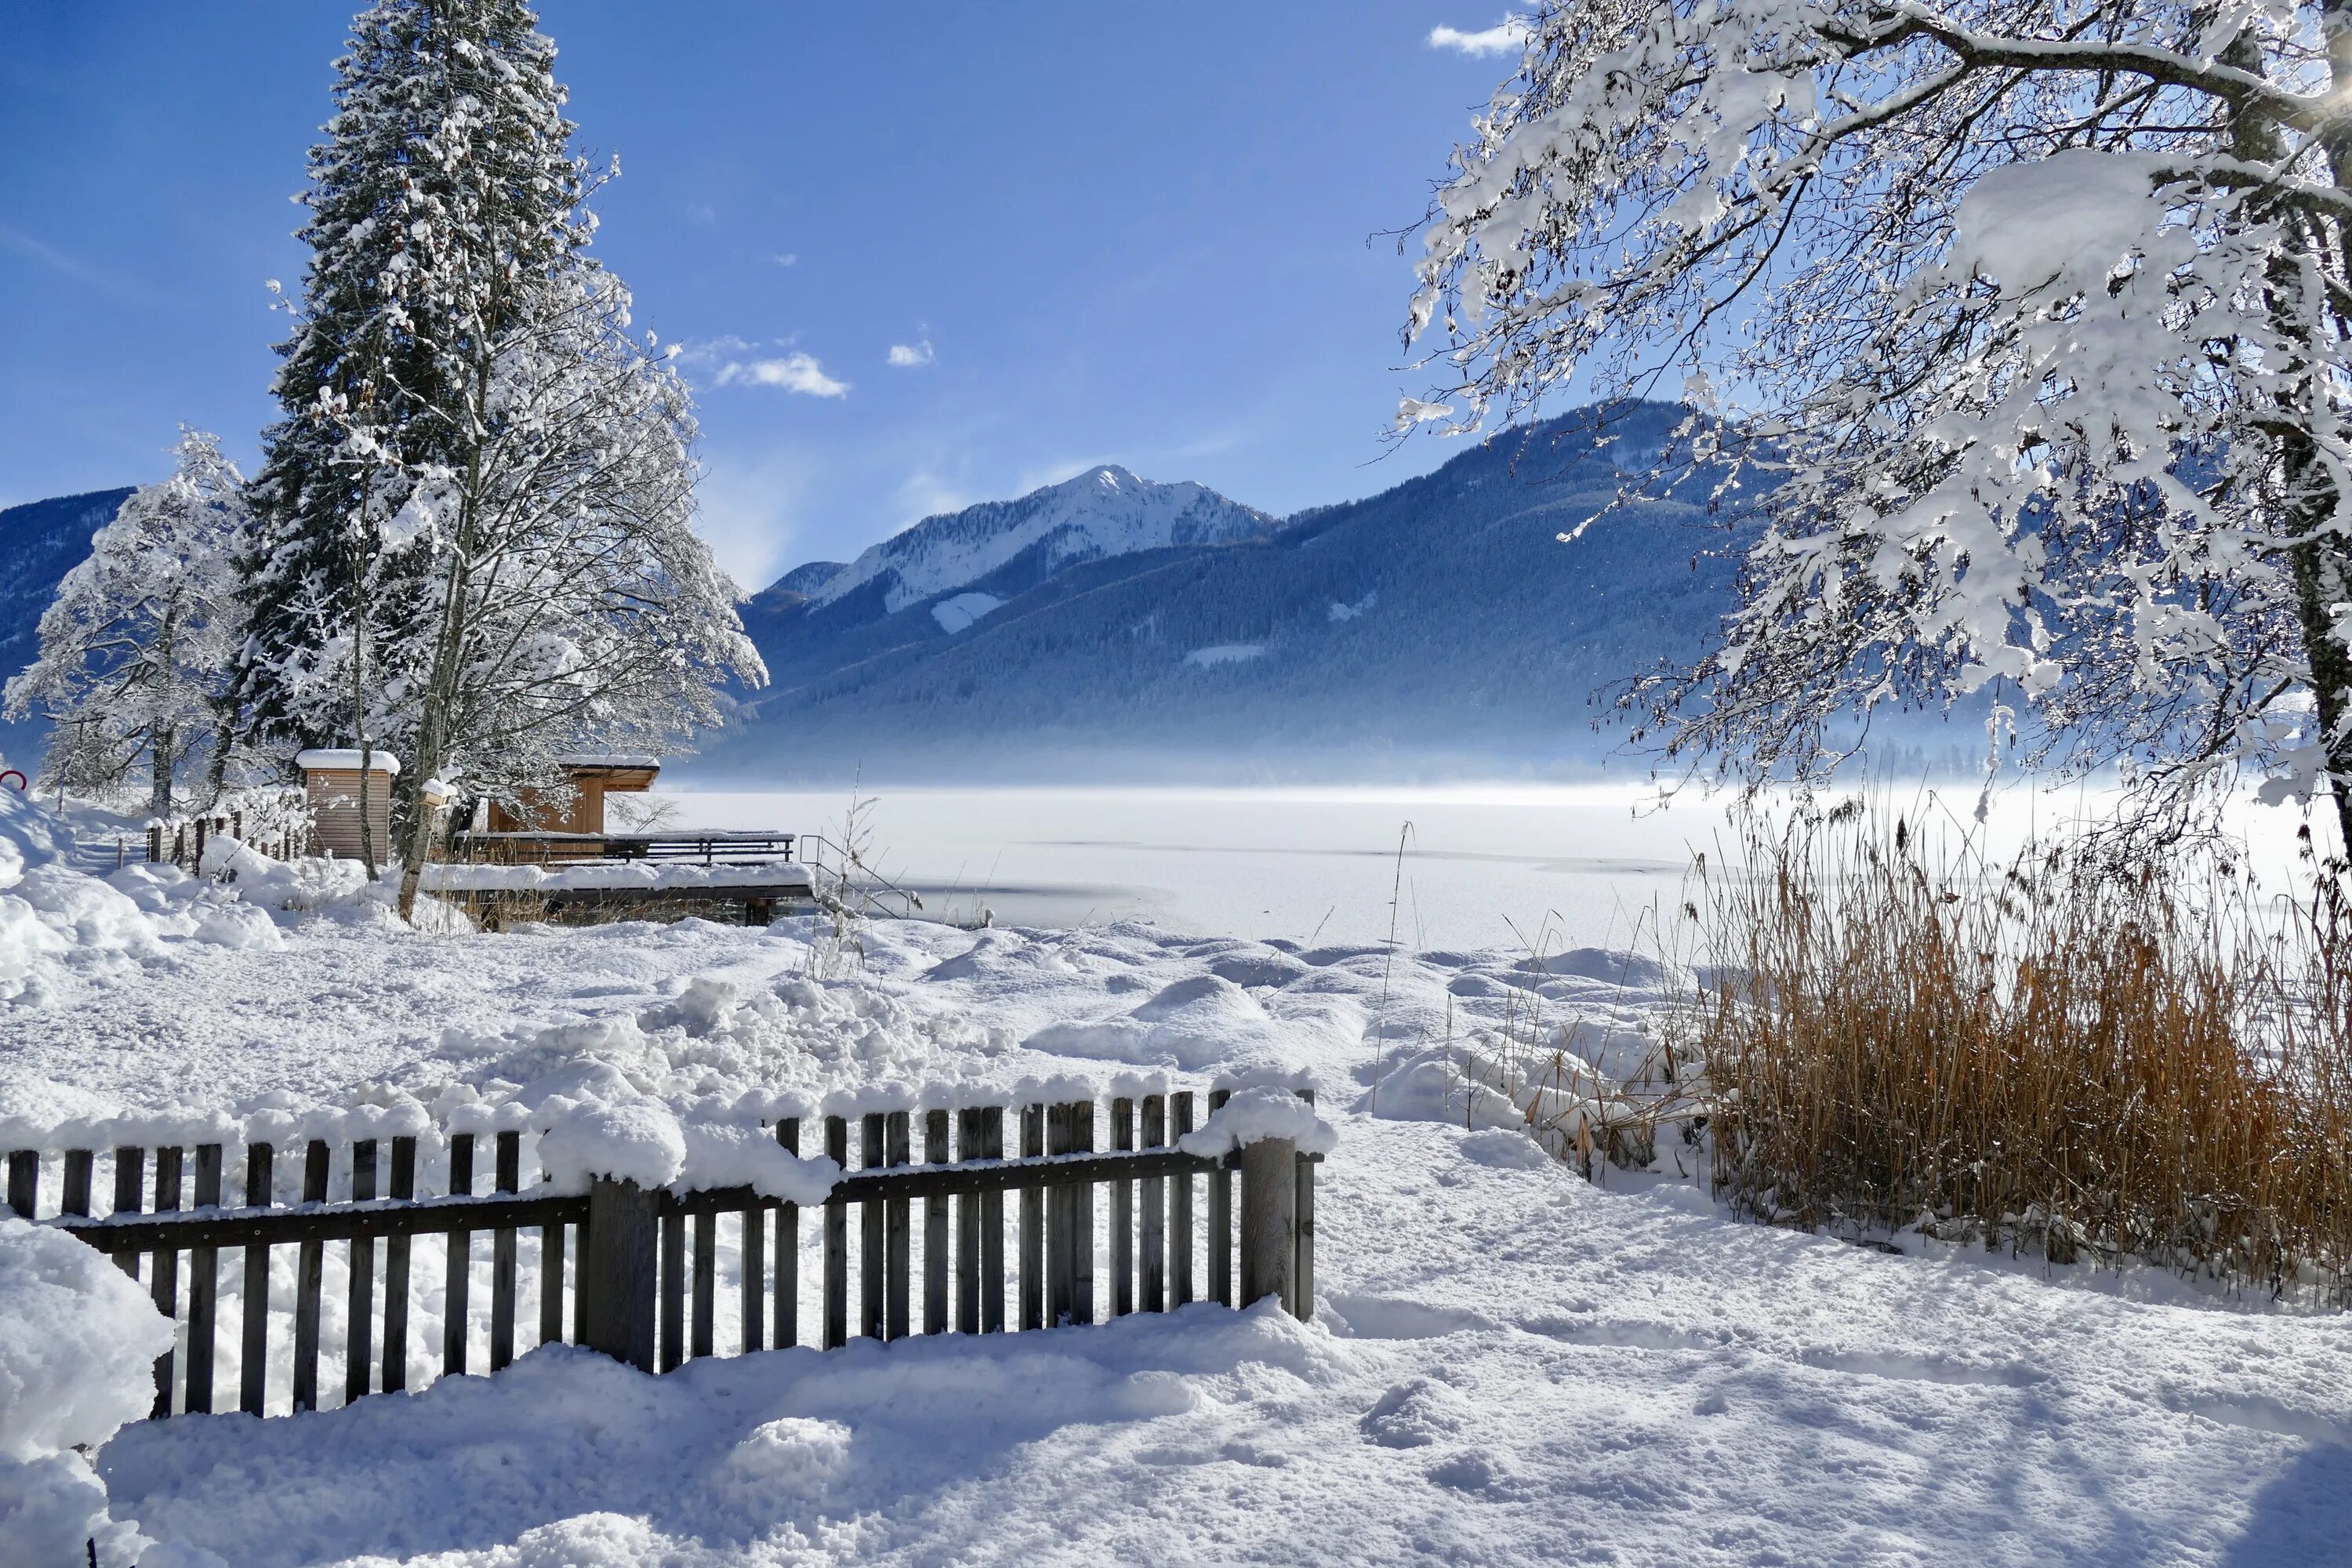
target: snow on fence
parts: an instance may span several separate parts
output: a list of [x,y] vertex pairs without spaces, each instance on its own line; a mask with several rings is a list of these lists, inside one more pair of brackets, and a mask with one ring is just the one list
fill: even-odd
[[[215,1411],[222,1252],[242,1252],[237,1409],[319,1408],[329,1247],[343,1252],[342,1402],[409,1386],[411,1311],[441,1321],[440,1376],[467,1372],[478,1326],[468,1306],[478,1236],[489,1235],[488,1367],[513,1360],[521,1298],[519,1238],[535,1230],[537,1343],[572,1341],[652,1372],[716,1353],[720,1220],[732,1235],[742,1352],[803,1343],[802,1205],[742,1184],[681,1191],[599,1176],[583,1193],[522,1184],[520,1132],[429,1134],[446,1158],[447,1195],[418,1194],[419,1137],[307,1142],[281,1152],[302,1163],[299,1205],[274,1207],[279,1147],[247,1143],[239,1208],[224,1207],[224,1144],[111,1148],[112,1204],[93,1213],[100,1151],[63,1151],[56,1212],[43,1217],[40,1150],[7,1153],[7,1204],[17,1214],[73,1234],[148,1283],[159,1310],[185,1321],[179,1349],[158,1359],[153,1415]],[[1238,1307],[1275,1295],[1296,1316],[1312,1312],[1315,1151],[1276,1108],[1240,1103],[1221,1118],[1232,1090],[1209,1092],[1210,1124],[1196,1131],[1192,1091],[1108,1100],[1107,1148],[1097,1148],[1097,1100],[811,1116],[806,1131],[841,1173],[816,1178],[816,1334],[823,1348],[920,1333],[1006,1331],[1027,1331],[1211,1300]],[[296,1248],[290,1338],[274,1326],[268,1285],[273,1248]],[[437,1302],[411,1276],[417,1238],[443,1237],[447,1256]],[[803,1119],[773,1123],[775,1143],[799,1157]],[[476,1166],[488,1153],[493,1192],[476,1194]],[[348,1196],[330,1199],[330,1170],[348,1172]],[[1006,1195],[1017,1205],[1007,1250]]]
[[[227,792],[205,813],[149,821],[145,833],[144,859],[150,863],[167,863],[194,870],[202,866],[207,839],[218,836],[232,837],[272,859],[290,860],[306,852],[313,824],[308,797],[301,789],[253,788]],[[119,837],[114,844],[117,869],[127,861],[129,840]]]

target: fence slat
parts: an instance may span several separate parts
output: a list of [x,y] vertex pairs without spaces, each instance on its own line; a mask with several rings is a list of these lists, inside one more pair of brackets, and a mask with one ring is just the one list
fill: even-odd
[[[1310,1157],[1301,1155],[1297,1159],[1295,1206],[1296,1243],[1297,1253],[1292,1272],[1292,1300],[1288,1303],[1293,1315],[1302,1320],[1312,1320],[1315,1310],[1314,1233],[1315,1163]],[[1311,1108],[1315,1092],[1309,1089],[1299,1090],[1300,1096]]]
[[713,1212],[694,1215],[692,1242],[693,1258],[691,1325],[688,1353],[692,1357],[709,1357],[713,1354],[715,1303],[715,1228],[718,1216]]
[[[1069,1245],[1073,1282],[1070,1321],[1090,1325],[1096,1321],[1095,1215],[1096,1183],[1089,1179],[1068,1185],[1066,1211],[1070,1233]],[[1071,1105],[1071,1152],[1083,1155],[1096,1151],[1096,1104],[1091,1100]]]
[[37,1150],[11,1151],[7,1157],[7,1202],[10,1208],[21,1218],[31,1220],[37,1217],[39,1156]]
[[90,1213],[93,1154],[90,1150],[71,1150],[64,1155],[62,1193],[59,1211],[61,1215],[86,1216]]
[[665,1212],[659,1218],[660,1266],[660,1372],[668,1373],[682,1363],[684,1348],[685,1258],[685,1215],[677,1212]]
[[[1159,1312],[1166,1308],[1166,1180],[1160,1177],[1146,1177],[1139,1183],[1140,1230],[1139,1241],[1140,1307],[1143,1311]],[[1140,1147],[1149,1151],[1165,1145],[1165,1096],[1150,1095],[1142,1100],[1140,1112]]]
[[[517,1230],[510,1226],[493,1229],[492,1321],[489,1367],[494,1373],[513,1361],[518,1285],[517,1271]],[[500,1194],[513,1194],[520,1190],[520,1131],[509,1130],[498,1132],[495,1142],[494,1187]]]
[[[1221,1168],[1208,1174],[1208,1222],[1209,1298],[1230,1307],[1235,1304],[1234,1280],[1233,1262],[1234,1227],[1233,1179],[1229,1171]],[[1213,1090],[1209,1097],[1209,1110],[1212,1116],[1230,1099],[1230,1090]]]
[[[1170,1178],[1168,1236],[1171,1306],[1181,1307],[1194,1300],[1193,1179],[1189,1173]],[[1189,1090],[1170,1097],[1170,1140],[1174,1143],[1193,1130],[1194,1098]]]
[[[411,1237],[397,1233],[386,1238],[385,1252],[383,1334],[380,1383],[384,1393],[404,1389],[407,1363]],[[415,1194],[416,1139],[411,1135],[393,1138],[388,1196],[395,1200],[413,1200]]]
[[[564,1342],[567,1238],[572,1227],[560,1220],[539,1226],[541,1240],[539,1279],[539,1343],[545,1344]],[[583,1226],[579,1254],[584,1258],[586,1243]],[[540,1181],[545,1184],[549,1174],[542,1166]],[[578,1338],[577,1313],[575,1304],[573,1335]],[[572,1289],[576,1304],[577,1285]]]
[[[884,1203],[869,1200],[860,1205],[861,1247],[860,1251],[860,1333],[867,1338],[885,1338]],[[861,1126],[861,1170],[873,1170],[884,1163],[884,1115],[879,1112],[864,1115]]]
[[[374,1249],[373,1237],[361,1237],[349,1243],[350,1266],[345,1354],[345,1404],[353,1403],[369,1394],[373,1335],[373,1323]],[[373,1201],[376,1193],[376,1141],[363,1140],[353,1142],[351,1195],[353,1202]]]
[[[924,1333],[941,1333],[949,1328],[948,1282],[949,1273],[949,1199],[943,1193],[927,1196],[924,1201]],[[950,1117],[944,1109],[925,1112],[924,1153],[928,1163],[944,1163],[950,1162]]]
[[[324,1242],[305,1240],[299,1247],[296,1319],[292,1375],[292,1405],[297,1412],[316,1409]],[[331,1152],[325,1141],[313,1139],[307,1142],[301,1198],[304,1205],[323,1203],[327,1194]]]
[[[180,1208],[184,1150],[177,1146],[165,1146],[156,1150],[156,1188],[154,1212],[175,1212]],[[177,1249],[161,1249],[153,1255],[152,1297],[159,1312],[167,1319],[177,1318]],[[156,1399],[151,1415],[160,1417],[172,1414],[174,1352],[167,1349],[154,1363]]]
[[[777,1348],[791,1348],[798,1343],[799,1263],[799,1205],[786,1203],[779,1212],[776,1237],[774,1342]],[[779,1121],[776,1137],[787,1152],[797,1157],[801,1151],[801,1122],[796,1117]]]
[[[443,1376],[463,1375],[467,1370],[469,1322],[471,1231],[456,1229],[447,1235],[443,1334]],[[472,1196],[474,1187],[473,1172],[475,1134],[456,1132],[449,1137],[449,1195]]]
[[[910,1252],[911,1248],[909,1201],[898,1197],[885,1204],[887,1259],[885,1337],[893,1341],[906,1337],[909,1331]],[[909,1113],[903,1111],[893,1111],[885,1117],[885,1165],[904,1166],[910,1161]]]
[[[1004,1231],[1003,1190],[992,1186],[981,1195],[981,1248],[982,1332],[1002,1332],[1005,1326],[1003,1246]],[[986,1107],[982,1117],[982,1152],[985,1158],[1001,1160],[1004,1153],[1004,1107]]]
[[[1108,1267],[1111,1278],[1109,1313],[1113,1317],[1127,1315],[1134,1310],[1133,1266],[1133,1217],[1134,1183],[1125,1178],[1109,1183],[1109,1229]],[[1129,1152],[1134,1148],[1135,1106],[1131,1098],[1114,1098],[1111,1103],[1111,1142],[1114,1152]]]
[[769,1289],[765,1258],[766,1212],[762,1207],[751,1207],[741,1212],[740,1280],[741,1344],[746,1353],[763,1349],[766,1294]]
[[[827,1350],[845,1345],[847,1334],[847,1273],[846,1200],[835,1198],[826,1202],[823,1222],[824,1282],[823,1346]],[[830,1115],[824,1120],[826,1153],[840,1168],[847,1169],[847,1133],[845,1118]]]
[[[1045,1201],[1046,1301],[1045,1322],[1058,1327],[1072,1320],[1075,1288],[1073,1201],[1076,1188],[1057,1183],[1045,1188]],[[1061,1103],[1045,1108],[1045,1154],[1052,1156],[1072,1153],[1075,1105]]]
[[[258,1416],[266,1410],[269,1307],[268,1293],[268,1245],[259,1244],[245,1247],[243,1260],[243,1315],[240,1354],[240,1411]],[[243,1202],[248,1210],[273,1206],[274,1146],[264,1142],[248,1145]]]
[[[1044,1326],[1044,1235],[1043,1192],[1039,1185],[1031,1182],[1021,1188],[1019,1210],[1019,1328],[1025,1332]],[[1019,1108],[1022,1158],[1035,1158],[1045,1154],[1046,1110],[1041,1105]]]
[[[111,1213],[117,1215],[134,1215],[143,1211],[145,1150],[137,1146],[118,1146],[114,1151],[114,1190]],[[134,1280],[140,1274],[139,1256],[127,1251],[117,1255],[117,1265]]]
[[541,1241],[539,1290],[539,1342],[544,1345],[564,1342],[564,1318],[568,1226],[559,1222],[540,1226]]
[[[982,1213],[980,1194],[966,1192],[955,1197],[957,1237],[955,1264],[956,1284],[956,1331],[968,1335],[981,1331],[980,1301]],[[956,1158],[961,1163],[985,1157],[981,1108],[966,1106],[956,1112]]]
[[[215,1364],[218,1267],[217,1247],[200,1247],[191,1248],[184,1407],[189,1413],[212,1414]],[[221,1204],[223,1152],[220,1143],[206,1143],[195,1147],[194,1207],[217,1210]]]

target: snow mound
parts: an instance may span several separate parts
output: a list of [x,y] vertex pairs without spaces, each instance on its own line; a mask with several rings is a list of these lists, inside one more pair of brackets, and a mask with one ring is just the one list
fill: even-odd
[[1328,1154],[1338,1146],[1337,1131],[1317,1116],[1310,1103],[1287,1089],[1255,1087],[1238,1089],[1210,1116],[1203,1127],[1177,1140],[1184,1153],[1213,1159],[1243,1145],[1266,1139],[1293,1140],[1300,1153]]
[[8,1542],[11,1562],[66,1563],[83,1560],[86,1541],[99,1542],[102,1562],[159,1561],[133,1524],[110,1518],[105,1484],[73,1448],[101,1446],[122,1426],[145,1416],[153,1399],[152,1362],[173,1344],[172,1325],[155,1311],[138,1284],[95,1250],[68,1236],[0,1215],[0,1538]]
[[560,1190],[582,1191],[596,1177],[635,1182],[643,1188],[667,1186],[678,1181],[686,1170],[688,1142],[677,1116],[658,1100],[640,1100],[616,1105],[590,1102],[560,1113],[539,1139],[539,1158],[551,1185]]
[[1381,1120],[1448,1123],[1471,1130],[1525,1127],[1525,1115],[1507,1097],[1485,1085],[1465,1080],[1447,1059],[1433,1056],[1407,1061],[1380,1079],[1371,1096],[1373,1113]]

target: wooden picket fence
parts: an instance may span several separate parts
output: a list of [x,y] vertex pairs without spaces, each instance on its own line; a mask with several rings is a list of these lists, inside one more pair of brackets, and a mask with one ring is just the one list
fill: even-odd
[[[802,1343],[801,1208],[742,1186],[677,1193],[599,1179],[584,1195],[522,1189],[520,1133],[445,1133],[449,1194],[420,1197],[416,1136],[350,1142],[348,1196],[328,1197],[336,1149],[321,1139],[303,1144],[300,1205],[271,1206],[278,1148],[247,1144],[241,1207],[224,1207],[224,1145],[111,1149],[112,1206],[101,1215],[91,1209],[99,1151],[66,1151],[55,1215],[43,1217],[39,1152],[7,1154],[7,1201],[16,1214],[74,1234],[146,1282],[167,1317],[186,1310],[185,1354],[158,1358],[153,1415],[213,1412],[221,1254],[241,1251],[244,1284],[238,1408],[259,1415],[289,1382],[294,1411],[318,1408],[325,1248],[348,1249],[343,1402],[408,1384],[412,1248],[419,1237],[446,1238],[441,1375],[469,1371],[471,1267],[477,1237],[488,1232],[491,1258],[488,1367],[503,1368],[516,1354],[519,1232],[538,1231],[538,1342],[583,1343],[650,1372],[715,1353],[718,1222],[733,1215],[740,1260],[741,1349]],[[1269,1140],[1211,1159],[1172,1146],[1194,1126],[1195,1094],[1181,1092],[1108,1101],[1108,1148],[1097,1148],[1097,1101],[890,1111],[810,1119],[822,1148],[845,1173],[814,1217],[821,1228],[818,1343],[832,1350],[856,1335],[887,1342],[916,1332],[1004,1332],[1009,1285],[1018,1330],[1032,1331],[1213,1300],[1234,1307],[1274,1296],[1302,1318],[1313,1310],[1314,1163],[1286,1140]],[[268,1285],[271,1247],[299,1247],[291,1339],[272,1332]],[[801,1154],[802,1121],[774,1124],[782,1147]],[[474,1193],[478,1152],[491,1155],[492,1193]],[[1097,1216],[1105,1219],[1106,1289],[1097,1289]],[[920,1211],[920,1328],[913,1312],[917,1211]],[[1006,1194],[1017,1200],[1010,1258],[1006,1248]],[[1020,1151],[1006,1153],[1008,1118]]]

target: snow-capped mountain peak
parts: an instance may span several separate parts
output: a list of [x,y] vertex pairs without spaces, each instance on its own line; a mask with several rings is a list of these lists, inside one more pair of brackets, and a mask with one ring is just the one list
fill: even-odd
[[1011,501],[981,503],[959,512],[932,516],[870,549],[807,590],[813,607],[830,604],[878,583],[886,613],[893,613],[938,595],[972,587],[1008,567],[1025,563],[1039,576],[1074,563],[1167,546],[1225,542],[1268,532],[1276,520],[1193,481],[1162,483],[1147,480],[1117,465],[1101,465]]

